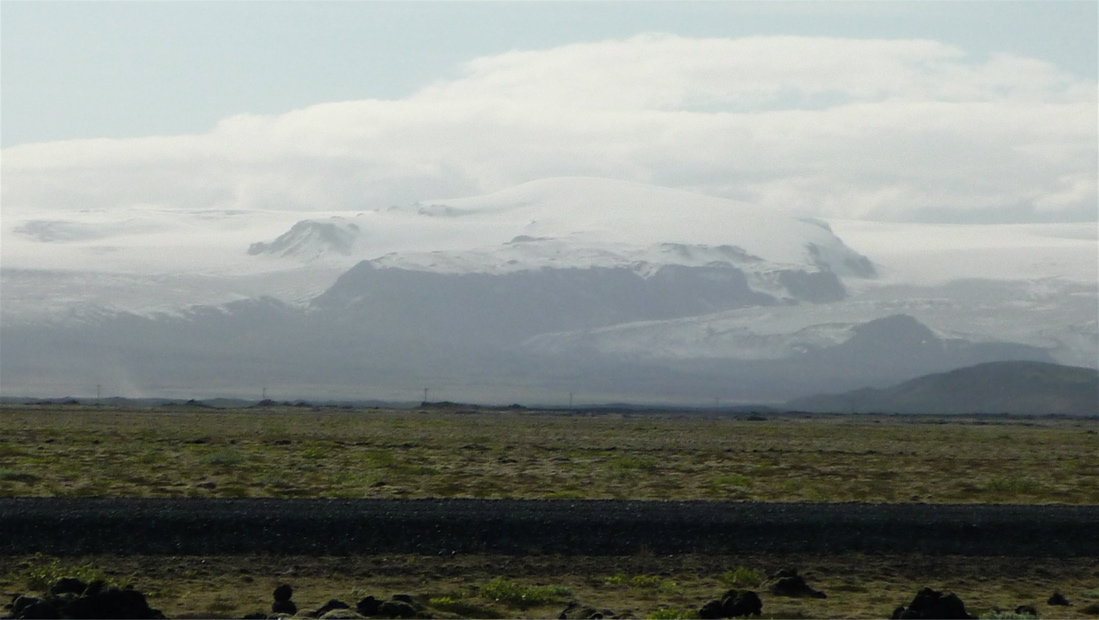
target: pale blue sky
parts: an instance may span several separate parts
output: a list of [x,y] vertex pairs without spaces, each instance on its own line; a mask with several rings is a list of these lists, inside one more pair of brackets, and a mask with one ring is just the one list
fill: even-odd
[[510,50],[546,49],[570,43],[620,39],[644,32],[662,32],[691,37],[739,37],[757,35],[817,35],[856,38],[927,38],[958,46],[978,59],[1002,51],[1043,60],[1092,81],[1099,70],[1099,3],[1094,1],[986,2],[334,2],[75,2],[3,0],[0,4],[0,80],[0,136],[3,146],[64,139],[207,133],[221,119],[240,113],[277,114],[318,103],[367,98],[400,99],[431,83],[456,77],[465,61]]

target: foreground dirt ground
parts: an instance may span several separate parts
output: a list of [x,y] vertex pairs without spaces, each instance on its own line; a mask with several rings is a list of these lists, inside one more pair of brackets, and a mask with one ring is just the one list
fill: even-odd
[[[453,556],[395,555],[340,557],[215,556],[211,557],[109,556],[61,558],[58,566],[98,570],[117,583],[128,583],[149,596],[150,604],[172,618],[236,617],[270,610],[273,589],[284,582],[294,587],[293,599],[302,611],[315,609],[334,597],[353,605],[365,595],[384,597],[406,592],[425,604],[447,598],[467,605],[474,614],[457,614],[433,608],[434,617],[469,615],[491,617],[553,618],[573,599],[617,614],[645,618],[662,610],[688,613],[729,588],[729,573],[740,567],[768,573],[784,567],[796,567],[812,587],[827,593],[827,599],[797,599],[772,596],[759,587],[765,618],[887,618],[896,606],[908,603],[922,586],[959,594],[971,614],[988,615],[996,610],[1013,611],[1018,605],[1031,604],[1042,618],[1087,618],[1084,609],[1099,600],[1099,565],[1094,558],[1056,559],[992,557],[832,555],[662,556],[643,554],[603,557],[457,555]],[[549,603],[526,608],[480,597],[478,587],[500,577],[525,585],[552,585],[570,589]],[[27,572],[49,558],[22,556],[0,558],[0,594],[6,599],[26,590]],[[1072,601],[1072,607],[1048,606],[1045,601],[1056,590]]]

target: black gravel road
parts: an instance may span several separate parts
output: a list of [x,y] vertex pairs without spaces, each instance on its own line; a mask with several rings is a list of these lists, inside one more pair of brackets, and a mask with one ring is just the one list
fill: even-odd
[[177,499],[0,498],[0,555],[41,552],[58,555],[113,553],[203,555],[258,553],[333,555],[369,553],[449,554],[454,553],[546,553],[584,555],[628,554],[646,550],[655,554],[777,552],[837,553],[846,552],[1029,556],[1034,557],[1099,557],[1099,506],[705,502],[432,499],[415,500]]

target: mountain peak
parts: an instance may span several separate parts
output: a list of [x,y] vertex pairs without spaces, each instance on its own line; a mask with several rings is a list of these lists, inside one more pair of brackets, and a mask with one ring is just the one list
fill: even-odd
[[[321,254],[346,256],[347,267],[359,260],[377,260],[379,265],[434,272],[495,273],[552,268],[628,267],[651,273],[665,265],[706,266],[754,261],[753,271],[777,282],[776,272],[832,273],[834,277],[869,277],[875,272],[868,259],[846,246],[826,225],[769,211],[743,202],[633,182],[585,177],[562,177],[533,181],[480,196],[420,201],[404,209],[375,210],[352,217],[302,221],[273,241],[253,244],[248,252],[309,260]],[[359,231],[370,231],[370,244],[361,243]]]

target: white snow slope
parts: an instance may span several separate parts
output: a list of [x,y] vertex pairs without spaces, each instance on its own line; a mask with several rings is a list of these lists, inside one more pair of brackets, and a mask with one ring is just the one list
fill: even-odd
[[[851,296],[841,302],[746,309],[705,316],[611,327],[582,335],[603,351],[646,357],[730,357],[753,359],[779,356],[806,344],[843,341],[854,323],[901,312],[911,314],[938,332],[980,340],[1008,340],[1046,347],[1061,362],[1098,366],[1099,250],[1095,223],[962,226],[854,221],[816,222],[765,212],[750,204],[635,183],[588,178],[538,180],[484,196],[423,201],[404,207],[366,205],[360,212],[167,210],[152,206],[115,210],[39,213],[4,209],[0,235],[0,320],[9,323],[55,321],[119,311],[149,314],[266,295],[301,304],[326,289],[342,273],[363,259],[379,266],[448,273],[497,272],[564,267],[626,266],[646,275],[663,265],[732,264],[746,272],[754,289],[779,295],[766,275],[780,269],[826,270],[841,277]],[[528,344],[545,350],[565,346],[580,334],[546,334]]]
[[301,302],[325,290],[340,274],[361,260],[377,260],[379,265],[440,272],[500,272],[552,267],[631,266],[641,270],[665,264],[701,265],[712,262],[764,260],[763,270],[798,266],[815,272],[822,265],[840,275],[855,275],[848,263],[862,258],[841,243],[824,224],[769,214],[749,204],[634,183],[587,178],[566,178],[537,181],[481,197],[424,201],[405,207],[380,207],[360,212],[315,212],[133,209],[40,214],[5,211],[2,225],[3,313],[6,318],[57,317],[97,310],[158,313],[197,304],[216,304],[265,294],[291,302]]

